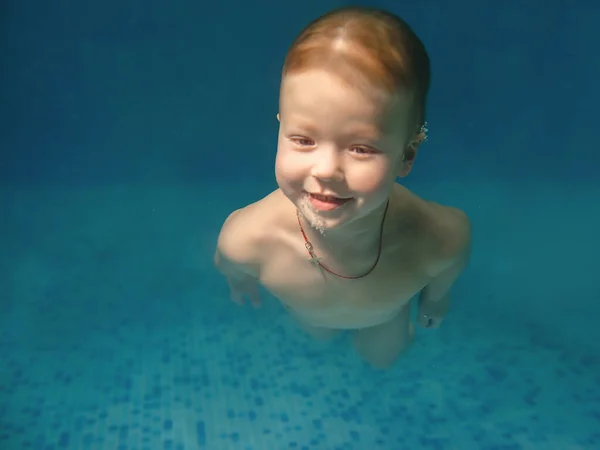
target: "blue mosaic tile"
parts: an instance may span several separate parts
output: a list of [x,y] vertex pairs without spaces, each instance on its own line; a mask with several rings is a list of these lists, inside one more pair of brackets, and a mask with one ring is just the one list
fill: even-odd
[[[391,370],[383,373],[364,366],[350,350],[347,335],[329,344],[316,343],[303,336],[280,308],[270,305],[259,311],[234,310],[216,313],[226,295],[219,286],[209,290],[197,273],[182,281],[178,261],[160,262],[143,273],[152,273],[133,287],[127,277],[117,280],[118,273],[137,266],[130,263],[117,269],[95,267],[92,259],[81,257],[91,265],[74,276],[62,276],[53,269],[58,261],[34,248],[30,250],[52,276],[39,273],[23,277],[23,293],[42,278],[49,299],[61,299],[64,308],[43,307],[39,295],[18,302],[36,321],[35,332],[26,329],[15,305],[0,317],[0,448],[4,450],[77,448],[95,450],[286,449],[443,449],[452,448],[486,450],[600,448],[600,361],[592,352],[535,342],[540,333],[513,334],[467,326],[478,321],[461,310],[438,332],[417,334],[416,347]],[[99,273],[93,290],[103,291],[95,301],[88,286],[91,274]],[[109,266],[126,257],[120,254]]]

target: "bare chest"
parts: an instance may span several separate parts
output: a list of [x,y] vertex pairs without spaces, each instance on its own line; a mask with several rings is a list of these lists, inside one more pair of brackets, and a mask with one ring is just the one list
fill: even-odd
[[295,255],[289,255],[276,258],[261,272],[261,284],[275,296],[298,318],[314,326],[343,329],[354,329],[377,325],[390,319],[408,303],[427,283],[427,276],[417,265],[391,255],[382,258],[373,272],[364,278],[354,279],[343,279],[330,274],[306,258]]

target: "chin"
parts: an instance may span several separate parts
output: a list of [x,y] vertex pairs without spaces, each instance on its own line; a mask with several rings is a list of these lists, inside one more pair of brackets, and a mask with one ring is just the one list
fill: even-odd
[[341,206],[331,210],[320,210],[312,204],[308,195],[304,194],[299,196],[295,203],[298,210],[311,227],[317,230],[322,234],[326,234],[327,230],[332,230],[337,228],[345,223],[355,215],[356,207],[356,199],[352,199],[350,203]]

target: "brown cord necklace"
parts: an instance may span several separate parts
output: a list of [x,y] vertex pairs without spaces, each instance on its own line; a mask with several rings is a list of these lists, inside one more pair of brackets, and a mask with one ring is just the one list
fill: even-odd
[[380,227],[379,244],[377,257],[373,265],[365,274],[358,276],[347,276],[341,275],[329,269],[320,262],[321,258],[316,255],[313,244],[308,239],[302,225],[300,215],[298,209],[296,212],[300,229],[305,241],[305,246],[310,256],[309,261],[314,264],[319,266],[320,268],[333,275],[343,279],[360,279],[370,274],[374,270],[378,263],[381,255],[382,245],[383,228],[389,204],[389,200],[387,201]]

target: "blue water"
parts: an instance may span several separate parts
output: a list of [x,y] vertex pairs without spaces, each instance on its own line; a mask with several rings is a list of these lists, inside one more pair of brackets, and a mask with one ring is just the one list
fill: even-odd
[[600,247],[600,138],[597,133],[600,67],[596,46],[599,41],[600,3],[511,0],[486,7],[475,0],[361,3],[387,7],[406,18],[425,42],[432,60],[433,82],[429,105],[430,135],[406,184],[422,197],[465,209],[474,225],[474,249],[471,264],[455,287],[451,312],[440,330],[418,330],[413,348],[389,371],[375,371],[359,361],[344,335],[330,343],[316,343],[301,333],[273,297],[258,311],[236,307],[228,299],[228,288],[211,265],[216,237],[225,215],[275,189],[273,173],[279,71],[287,47],[303,24],[341,2],[311,0],[300,3],[258,1],[204,5],[200,2],[116,1],[109,2],[6,0],[1,12],[0,171],[0,449],[190,450],[370,449],[598,449],[600,444],[600,290],[596,277]]

